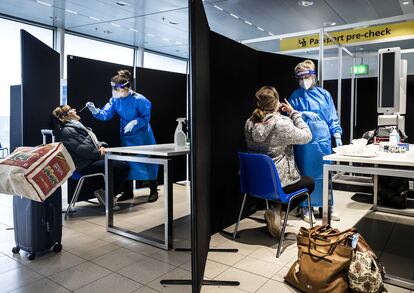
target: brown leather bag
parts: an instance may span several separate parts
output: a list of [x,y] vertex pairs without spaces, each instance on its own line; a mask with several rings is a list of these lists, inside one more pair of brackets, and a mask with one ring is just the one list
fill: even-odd
[[353,252],[349,238],[357,231],[353,228],[342,232],[327,225],[317,226],[311,229],[301,228],[297,236],[298,254],[298,260],[293,264],[285,278],[287,282],[301,291],[310,293],[316,292],[320,293],[331,292],[338,293],[347,292],[348,288],[347,279],[348,268],[352,259]]

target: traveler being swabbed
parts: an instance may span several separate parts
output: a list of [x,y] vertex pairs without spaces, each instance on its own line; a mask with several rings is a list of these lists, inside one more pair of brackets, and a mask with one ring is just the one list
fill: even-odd
[[[101,109],[95,107],[94,103],[90,102],[86,103],[86,105],[92,114],[94,118],[105,121],[112,119],[115,114],[118,114],[120,118],[120,138],[122,146],[152,145],[156,143],[152,129],[150,125],[151,107],[151,103],[147,98],[140,94],[135,92],[131,89],[131,81],[130,83],[131,73],[127,70],[119,70],[115,76],[111,78],[112,96],[108,103]],[[150,195],[147,202],[152,202],[158,199],[157,185],[158,165],[153,164],[135,163],[130,162],[130,171],[127,184],[134,184],[131,180],[148,181],[150,189]],[[133,194],[123,194],[117,201],[127,200],[133,198]]]
[[[323,156],[331,154],[332,152],[331,138],[334,138],[336,146],[342,145],[342,129],[339,123],[338,117],[333,100],[329,92],[322,88],[316,85],[316,73],[314,63],[309,59],[299,63],[295,68],[295,74],[300,87],[293,92],[289,99],[289,103],[297,110],[301,112],[304,120],[308,125],[312,133],[312,141],[305,145],[295,146],[295,154],[296,162],[301,173],[306,176],[312,176],[315,181],[315,190],[311,195],[312,207],[319,207],[321,212],[323,191]],[[303,216],[304,220],[309,222],[309,212],[304,204],[303,206]],[[331,220],[340,220],[339,215],[335,213],[332,208]]]

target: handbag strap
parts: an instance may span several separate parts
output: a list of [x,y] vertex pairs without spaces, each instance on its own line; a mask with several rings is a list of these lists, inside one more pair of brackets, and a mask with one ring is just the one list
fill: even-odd
[[[314,230],[309,232],[308,239],[309,237],[309,245],[312,243],[319,246],[331,246],[336,245],[355,233],[356,233],[356,229],[355,228],[351,228],[346,230],[342,232],[338,232],[330,234],[324,234],[322,235],[318,233],[321,227],[324,227],[322,226]],[[331,242],[327,243],[317,243],[315,239],[316,237],[314,236],[323,236],[327,238],[335,237],[340,236],[335,240]]]

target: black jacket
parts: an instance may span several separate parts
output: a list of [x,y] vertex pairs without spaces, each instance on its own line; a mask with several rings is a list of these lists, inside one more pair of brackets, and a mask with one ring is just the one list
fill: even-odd
[[[62,125],[59,135],[60,140],[69,152],[76,166],[76,170],[80,172],[86,167],[92,163],[98,160],[102,159],[99,151],[96,147],[91,137],[88,132],[85,128],[81,123],[72,122],[68,122]],[[105,147],[108,145],[104,142],[98,142],[98,146],[101,147],[101,146]]]

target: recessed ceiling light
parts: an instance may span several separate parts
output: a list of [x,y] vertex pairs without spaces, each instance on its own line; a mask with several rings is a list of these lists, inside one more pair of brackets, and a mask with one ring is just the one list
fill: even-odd
[[164,37],[161,39],[164,41],[169,41],[169,39]]
[[252,25],[252,23],[246,20],[244,20],[245,23],[249,25]]
[[270,36],[274,36],[274,34],[270,32],[268,33]]
[[410,4],[410,1],[405,1],[401,4],[406,5]]
[[150,33],[146,33],[147,36],[150,37],[154,37],[154,35]]
[[128,6],[129,4],[125,2],[121,1],[117,1],[116,4],[120,6]]
[[326,26],[335,26],[336,24],[336,22],[332,22],[326,21],[328,22],[323,22],[323,25]]
[[35,1],[39,4],[45,5],[51,7],[52,5],[46,2],[41,1],[37,0],[39,1]]
[[365,49],[361,47],[361,48],[358,49],[361,51],[363,51]]
[[100,19],[95,17],[89,16],[89,18],[93,20],[100,21]]
[[216,5],[214,5],[215,8],[221,11],[223,11],[223,8],[220,7]]
[[120,27],[120,25],[115,23],[111,22],[111,25],[116,27]]
[[66,9],[64,10],[67,12],[73,14],[79,14],[77,12],[72,10]]
[[314,3],[314,1],[308,0],[301,0],[297,2],[299,3],[298,4],[301,6],[305,7],[312,6]]
[[260,27],[257,27],[258,30],[263,31],[264,31],[264,29]]
[[239,19],[239,16],[236,15],[232,13],[230,13],[231,16],[237,19]]
[[182,42],[176,41],[175,43],[178,45],[182,45]]
[[134,32],[138,32],[138,30],[131,28],[129,30]]
[[179,22],[175,20],[170,20],[169,23],[173,25],[175,25],[179,24]]

